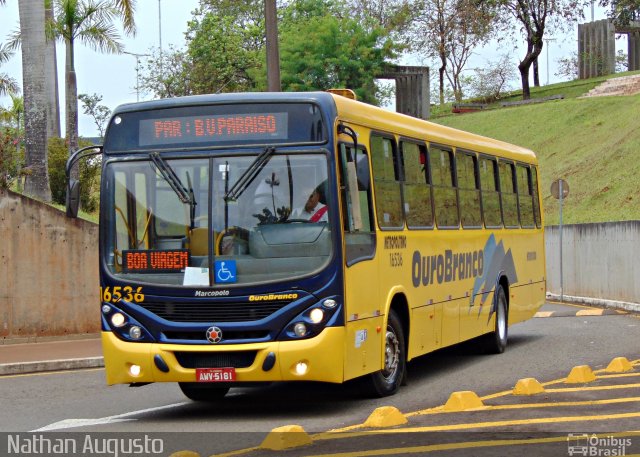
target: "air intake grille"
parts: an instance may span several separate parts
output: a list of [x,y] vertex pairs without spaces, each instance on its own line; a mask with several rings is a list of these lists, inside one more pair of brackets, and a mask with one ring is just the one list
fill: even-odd
[[252,365],[256,357],[257,351],[237,351],[235,352],[175,352],[176,359],[183,368],[225,368],[229,367],[240,368],[246,368]]
[[289,302],[279,301],[274,302],[240,303],[186,303],[188,304],[176,303],[142,302],[138,305],[166,320],[176,322],[204,322],[208,323],[213,322],[217,323],[224,322],[243,322],[256,321],[267,317],[283,308],[289,304]]

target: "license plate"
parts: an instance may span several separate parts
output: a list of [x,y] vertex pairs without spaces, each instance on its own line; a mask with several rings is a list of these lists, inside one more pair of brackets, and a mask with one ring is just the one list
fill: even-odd
[[236,375],[235,368],[231,367],[229,368],[204,368],[196,369],[196,378],[197,382],[231,382],[236,380]]

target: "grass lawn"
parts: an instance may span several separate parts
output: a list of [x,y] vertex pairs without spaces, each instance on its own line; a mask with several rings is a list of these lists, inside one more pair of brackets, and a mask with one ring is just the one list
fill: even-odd
[[530,105],[487,110],[461,115],[450,115],[435,118],[431,121],[517,144],[534,150],[538,155],[542,177],[541,188],[547,224],[556,224],[559,218],[557,201],[550,194],[550,183],[558,178],[566,178],[570,187],[570,193],[563,206],[563,219],[565,223],[578,223],[629,220],[640,220],[640,95],[599,97],[581,99],[576,97],[589,90],[598,83],[588,83],[578,82],[558,84],[539,89],[532,97],[542,97],[562,93],[566,99]]

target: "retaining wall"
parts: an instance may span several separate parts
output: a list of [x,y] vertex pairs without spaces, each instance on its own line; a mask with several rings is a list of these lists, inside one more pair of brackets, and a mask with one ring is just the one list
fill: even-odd
[[0,189],[0,338],[46,337],[72,334],[95,333],[100,332],[98,261],[98,225],[79,219],[67,219],[63,212],[37,201],[12,192]]
[[[563,295],[640,304],[640,221],[619,222],[567,225],[563,226]],[[559,226],[547,226],[545,234],[547,277],[547,290],[552,294],[561,295]]]

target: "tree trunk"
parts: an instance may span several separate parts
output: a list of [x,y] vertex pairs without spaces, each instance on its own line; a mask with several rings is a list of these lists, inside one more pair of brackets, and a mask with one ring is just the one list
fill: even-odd
[[533,70],[534,86],[536,87],[540,87],[539,72],[539,60],[537,56],[536,58],[533,62]]
[[45,85],[45,51],[46,47],[44,2],[40,0],[20,0],[19,5],[20,26],[22,39],[22,55],[25,131],[25,161],[29,171],[25,184],[25,193],[47,202],[51,201],[51,195],[48,172],[47,149],[47,119]]
[[[45,79],[47,99],[47,135],[49,138],[54,137],[61,137],[60,126],[60,116],[59,95],[57,69],[57,64],[55,38],[47,39],[47,49],[45,55],[45,70],[46,74]],[[51,3],[45,10],[45,17],[47,21],[53,20],[53,8]]]
[[439,88],[440,106],[443,106],[445,102],[444,89],[444,83],[446,64],[446,56],[441,51],[440,53],[441,65],[438,70],[439,74]]
[[[65,125],[66,137],[69,154],[70,155],[78,149],[78,107],[77,86],[76,75],[74,65],[74,57],[73,42],[66,42],[65,87],[65,114],[66,120]],[[77,166],[71,170],[71,176],[74,180],[79,178],[79,174]]]
[[518,67],[521,76],[522,94],[522,100],[529,100],[530,98],[529,74],[530,63],[525,66],[521,63]]

